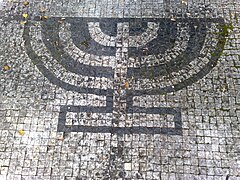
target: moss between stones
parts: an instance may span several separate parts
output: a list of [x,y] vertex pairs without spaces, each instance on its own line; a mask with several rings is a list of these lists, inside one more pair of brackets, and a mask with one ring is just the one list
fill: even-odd
[[230,24],[225,24],[218,29],[222,30],[218,33],[217,34],[219,35],[218,40],[217,49],[221,50],[221,52],[219,53],[214,52],[211,54],[213,58],[216,58],[217,59],[221,57],[223,53],[225,44],[226,44],[227,38],[229,36],[229,32],[230,30],[233,31],[234,27],[232,23],[228,23]]

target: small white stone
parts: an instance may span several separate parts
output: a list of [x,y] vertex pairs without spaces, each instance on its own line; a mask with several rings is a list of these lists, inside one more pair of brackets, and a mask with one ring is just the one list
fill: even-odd
[[124,165],[124,169],[127,171],[131,171],[132,169],[132,163],[125,163]]

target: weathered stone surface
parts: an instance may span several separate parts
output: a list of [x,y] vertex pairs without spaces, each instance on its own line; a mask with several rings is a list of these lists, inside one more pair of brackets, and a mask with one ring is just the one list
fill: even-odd
[[240,1],[205,1],[147,0],[143,1],[127,0],[74,0],[28,1],[30,2],[0,0],[0,119],[0,179],[12,180],[23,179],[226,179],[240,179],[240,155],[240,119],[240,31],[239,15]]

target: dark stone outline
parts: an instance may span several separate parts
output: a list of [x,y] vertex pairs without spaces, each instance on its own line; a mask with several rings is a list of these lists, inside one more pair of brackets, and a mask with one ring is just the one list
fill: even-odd
[[129,35],[131,36],[135,36],[140,35],[145,32],[146,32],[146,30],[148,27],[148,25],[146,21],[142,21],[142,19],[140,19],[136,18],[136,19],[133,20],[135,21],[130,21],[129,24]]
[[[30,26],[27,24],[24,29],[23,35],[25,42],[26,51],[30,58],[44,76],[47,77],[50,82],[69,91],[75,91],[81,93],[87,93],[107,96],[107,107],[97,107],[65,106],[61,106],[61,112],[60,110],[59,120],[58,131],[71,132],[75,131],[80,132],[99,132],[123,134],[137,133],[156,134],[163,133],[161,134],[181,135],[182,131],[181,110],[178,108],[166,108],[162,107],[156,108],[149,108],[137,107],[133,106],[133,96],[138,96],[146,94],[152,94],[150,95],[158,94],[174,92],[192,84],[203,77],[210,72],[213,67],[216,66],[219,57],[223,49],[221,48],[214,51],[215,55],[204,68],[192,77],[178,84],[173,87],[171,86],[160,89],[142,90],[135,91],[127,90],[127,105],[128,113],[139,112],[144,112],[148,114],[170,114],[174,115],[175,127],[177,128],[167,128],[145,127],[109,127],[105,126],[101,127],[95,127],[79,126],[69,127],[64,124],[66,120],[66,114],[69,110],[75,112],[79,112],[81,109],[81,112],[112,112],[113,108],[113,99],[112,95],[113,91],[112,89],[104,90],[91,88],[87,88],[77,87],[64,82],[55,77],[44,65],[40,57],[35,54],[31,47],[29,35],[29,30]],[[221,32],[219,35],[219,41],[216,47],[222,47],[220,44],[225,41],[225,37]],[[221,22],[223,26],[224,24],[223,18]],[[220,28],[223,30],[223,27]]]
[[106,107],[98,107],[74,106],[61,106],[60,110],[58,128],[57,127],[58,132],[78,132],[99,133],[108,133],[121,135],[126,134],[157,134],[178,135],[182,135],[181,109],[179,108],[169,108],[165,107],[155,108],[142,108],[136,107],[140,110],[135,109],[136,113],[146,112],[148,114],[169,114],[174,115],[174,120],[175,128],[153,127],[135,126],[137,127],[123,127],[101,126],[92,126],[76,125],[70,126],[65,124],[66,122],[66,118],[67,112],[76,112],[76,113],[80,112],[101,113],[110,113],[113,111],[109,111]]
[[107,34],[105,35],[116,37],[117,35],[117,24],[115,20],[115,19],[110,20],[112,19],[99,18],[100,28],[104,34]]

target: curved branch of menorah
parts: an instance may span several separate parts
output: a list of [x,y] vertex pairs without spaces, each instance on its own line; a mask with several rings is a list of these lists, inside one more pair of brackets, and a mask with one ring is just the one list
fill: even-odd
[[74,85],[71,84],[67,82],[63,81],[57,77],[58,76],[52,72],[54,71],[49,70],[44,62],[44,57],[42,56],[37,55],[33,48],[31,44],[30,33],[30,29],[32,24],[29,21],[28,24],[25,25],[23,35],[24,43],[26,52],[29,57],[33,63],[39,70],[51,83],[68,91],[74,91],[79,93],[88,94],[88,93],[93,94],[106,96],[108,100],[106,101],[111,104],[112,100],[112,96],[113,90],[111,89],[101,89],[97,88],[81,87]]
[[[156,19],[144,19],[138,20],[141,25],[146,28],[138,33],[134,33],[134,28],[129,27],[133,25],[136,19],[128,18],[124,19],[114,18],[99,19],[95,18],[66,18],[65,22],[71,24],[70,29],[71,30],[73,43],[80,49],[84,51],[89,54],[108,56],[115,56],[116,52],[116,47],[113,47],[117,40],[117,35],[121,39],[121,34],[118,35],[118,25],[122,23],[129,23],[128,27],[129,36],[125,38],[129,39],[128,51],[129,57],[133,57],[144,56],[153,54],[156,55],[164,53],[168,49],[173,48],[177,37],[177,23],[170,20],[166,18]],[[103,27],[101,22],[105,22],[108,21],[115,26],[108,33],[108,27]],[[95,33],[99,33],[99,37],[94,36],[92,39],[90,34],[94,34],[94,29],[99,29]],[[88,43],[87,48],[83,45],[86,41]],[[92,30],[88,31],[89,23]],[[55,17],[54,21],[58,21]],[[95,24],[95,28],[91,27]],[[149,51],[145,51],[147,48]],[[106,40],[106,42],[103,41]]]
[[87,53],[78,48],[73,42],[72,38],[71,37],[71,33],[70,28],[71,24],[67,23],[65,23],[60,26],[59,36],[60,38],[60,42],[63,46],[66,53],[70,54],[73,59],[81,63],[92,66],[112,67],[115,64],[116,58],[115,56],[101,56]]
[[[98,19],[92,18],[66,18],[65,22],[71,24],[70,29],[72,33],[72,39],[74,44],[80,49],[86,52],[86,53],[101,56],[115,56],[116,52],[116,48],[108,46],[104,46],[100,44],[91,38],[88,28],[88,22],[94,22],[98,21]],[[58,20],[58,18],[53,18],[53,20],[56,24]],[[96,51],[96,49],[100,49],[102,51]]]
[[[144,66],[136,68],[132,67],[128,67],[127,74],[128,78],[133,78],[137,79],[142,78],[146,78],[171,77],[171,74],[182,71],[188,74],[185,69],[194,66],[194,62],[198,67],[197,60],[200,64],[202,63],[201,67],[195,72],[191,70],[189,75],[184,75],[185,79],[180,79],[180,82],[176,83],[166,83],[164,87],[148,89],[142,91],[135,88],[135,94],[151,93],[155,94],[162,93],[166,93],[176,91],[193,83],[200,79],[209,72],[216,64],[218,58],[213,61],[214,57],[207,57],[211,60],[198,59],[202,56],[201,53],[207,34],[207,29],[211,28],[211,23],[217,23],[219,31],[221,32],[224,25],[223,19],[193,19],[180,20],[180,27],[189,26],[189,37],[188,44],[183,53],[176,55],[178,56],[162,63],[162,64],[150,67]],[[66,71],[79,75],[97,77],[113,78],[113,69],[109,66],[93,66],[82,63],[73,58],[70,54],[67,53],[63,45],[59,36],[60,28],[59,18],[55,18],[42,22],[42,37],[45,44],[52,56]],[[179,20],[171,24],[168,19],[154,20],[150,19],[149,21],[154,21],[162,23],[166,25],[170,24],[174,27],[166,27],[165,33],[175,32]],[[86,29],[88,22],[96,22],[96,19],[91,19],[85,20],[77,18],[77,23],[82,23]],[[72,31],[75,26],[71,18],[65,21],[70,24],[71,34],[72,35],[77,31]],[[224,40],[223,33],[219,33],[217,38],[221,44]],[[215,55],[215,57],[219,57],[219,53],[215,51],[209,52]],[[161,37],[161,32],[162,28],[160,25],[159,31],[159,37]],[[28,32],[29,25],[26,25],[25,32]],[[79,87],[71,88],[70,89],[75,91]],[[158,37],[151,41],[159,40]],[[124,22],[123,20],[119,20],[116,22]],[[215,46],[222,51],[221,47]],[[175,35],[172,39],[176,40]],[[127,21],[131,21],[131,19],[127,19]],[[155,52],[149,52],[153,54]]]
[[144,32],[143,32],[139,35],[137,35],[129,36],[129,47],[135,47],[137,48],[142,47],[146,45],[150,42],[157,38],[159,34],[158,31],[159,33],[160,23],[158,22],[148,22],[147,25],[147,27]]
[[[145,94],[149,94],[154,95],[175,92],[184,88],[191,85],[201,79],[209,73],[216,66],[219,59],[224,49],[227,34],[225,28],[225,23],[223,19],[216,19],[212,20],[207,21],[209,22],[204,22],[205,26],[201,27],[204,31],[204,37],[206,38],[207,31],[206,30],[207,27],[210,28],[209,23],[213,23],[217,25],[218,32],[212,32],[215,36],[216,44],[211,48],[207,54],[202,57],[201,51],[207,51],[197,47],[196,49],[194,48],[191,50],[198,50],[197,56],[193,59],[179,59],[182,60],[187,60],[180,64],[178,62],[179,58],[173,59],[172,63],[176,62],[176,65],[170,66],[163,65],[154,67],[151,70],[151,67],[135,68],[135,69],[131,67],[127,77],[132,77],[137,79],[140,78],[149,78],[154,77],[153,78],[157,77],[155,71],[160,72],[156,70],[161,67],[165,69],[161,75],[164,76],[169,76],[169,78],[172,78],[171,75],[174,71],[181,72],[184,68],[185,74],[185,78],[176,83],[172,83],[171,85],[167,85],[161,88],[150,88],[139,90],[141,89],[135,90],[129,90],[128,92],[129,96],[139,96]],[[193,66],[197,66],[197,70],[193,70],[190,68],[196,68]],[[129,104],[131,107],[131,98],[129,98]],[[130,74],[135,70],[136,75]],[[140,72],[145,72],[150,74],[147,75]],[[203,45],[203,39],[201,44]],[[189,69],[187,69],[188,67],[189,65]],[[198,41],[194,42],[197,43]],[[188,52],[191,53],[192,51]],[[182,77],[177,77],[180,78]]]
[[61,43],[60,45],[59,30],[60,26],[58,22],[52,21],[45,21],[47,22],[42,22],[42,37],[45,44],[51,53],[53,58],[57,60],[64,68],[70,72],[77,74],[88,76],[113,78],[113,72],[112,68],[108,67],[96,66],[89,66],[79,62],[75,60],[68,54],[64,51],[64,47]]
[[155,66],[160,64],[164,64],[171,61],[173,58],[178,56],[185,52],[187,48],[190,36],[190,32],[189,34],[190,29],[189,26],[186,26],[185,23],[178,23],[178,27],[177,31],[178,31],[176,40],[173,47],[168,49],[162,54],[156,54],[158,55],[153,54],[140,57],[135,57],[140,60],[136,62],[135,58],[130,58],[129,59],[130,66],[128,67],[137,67],[148,66],[146,67],[152,66],[150,67]]
[[[75,74],[68,71],[58,63],[58,61],[53,58],[50,53],[48,49],[45,45],[42,39],[41,33],[42,31],[40,22],[36,22],[35,21],[34,26],[31,26],[29,34],[29,38],[31,39],[32,50],[40,57],[42,57],[42,61],[45,67],[60,80],[64,82],[67,82],[68,84],[80,87],[96,88],[100,88],[104,89],[113,88],[111,83],[109,83],[109,79],[104,77],[82,76],[84,75]],[[62,27],[61,30],[60,37],[62,38],[60,43],[64,45],[64,50],[71,55],[71,57],[80,62],[89,65],[101,65],[103,64],[98,61],[103,61],[99,57],[92,55],[88,58],[78,48],[74,47],[72,47],[70,42],[71,38],[67,37],[70,35],[65,33],[61,34],[63,30],[66,27]],[[73,54],[73,52],[76,53],[80,53],[78,54]],[[94,58],[94,61],[91,60],[91,58]],[[99,64],[95,64],[98,62]],[[75,50],[77,49],[78,51]]]
[[[136,47],[129,47],[129,57],[134,57],[132,58],[138,57],[152,55],[156,55],[163,54],[169,49],[173,48],[175,44],[177,37],[178,29],[177,24],[178,22],[171,21],[170,19],[166,18],[163,18],[159,19],[142,19],[142,24],[146,23],[149,21],[152,23],[159,24],[158,28],[157,29],[157,34],[156,38],[153,39],[144,45]],[[135,20],[129,19],[130,23]],[[152,28],[156,29],[156,26]]]
[[199,21],[196,23],[187,24],[190,28],[190,32],[189,30],[190,35],[189,42],[188,40],[188,45],[185,51],[175,58],[173,58],[168,62],[155,66],[153,66],[149,67],[145,66],[138,68],[128,68],[128,77],[139,77],[143,76],[148,77],[152,77],[165,76],[173,72],[179,71],[192,61],[198,57],[199,57],[200,53],[201,50],[204,44],[207,33],[207,29],[206,24],[207,23]]
[[100,44],[107,47],[114,47],[116,46],[117,36],[110,36],[106,34],[102,31],[100,26],[100,22],[89,22],[88,25],[89,32],[91,39],[92,39],[99,44]]

